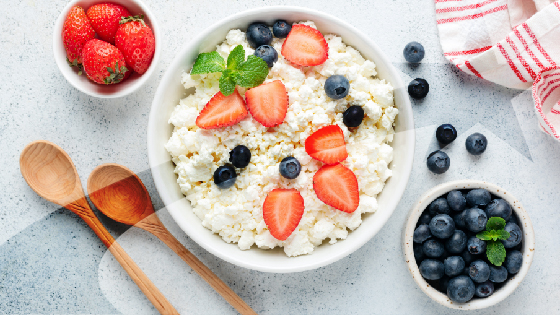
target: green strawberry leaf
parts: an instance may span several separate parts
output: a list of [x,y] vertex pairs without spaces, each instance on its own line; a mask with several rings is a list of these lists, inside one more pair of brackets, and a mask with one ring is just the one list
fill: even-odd
[[227,62],[227,69],[236,70],[240,64],[242,64],[245,60],[245,52],[242,45],[238,45],[231,51],[228,57]]
[[500,267],[505,260],[506,256],[506,251],[504,245],[499,241],[490,241],[487,243],[487,247],[486,251],[489,262],[496,266]]
[[220,90],[224,96],[228,96],[232,94],[235,90],[235,76],[232,72],[231,70],[227,69],[222,73],[222,75],[219,80],[219,86]]
[[494,230],[503,230],[506,224],[506,222],[503,218],[499,217],[492,217],[490,218],[489,218],[486,225],[486,229],[487,231]]
[[203,53],[199,54],[195,62],[191,71],[191,74],[201,74],[217,72],[221,72],[225,70],[225,60],[215,51],[208,53]]
[[269,69],[267,64],[263,59],[253,55],[249,55],[246,62],[241,63],[238,67],[238,76],[236,79],[237,84],[243,87],[250,88],[255,87],[263,83],[266,78],[268,74]]
[[505,240],[509,238],[510,236],[509,232],[508,232],[504,230],[492,230],[488,231],[484,231],[477,234],[476,237],[482,240],[486,241],[490,241],[490,240],[494,241],[501,240]]

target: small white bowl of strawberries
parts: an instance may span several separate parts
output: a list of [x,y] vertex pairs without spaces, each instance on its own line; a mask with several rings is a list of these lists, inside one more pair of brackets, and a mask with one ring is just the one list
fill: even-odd
[[81,91],[89,95],[101,98],[115,98],[124,96],[133,92],[143,85],[153,73],[159,59],[161,44],[159,28],[153,14],[143,3],[137,0],[115,0],[110,2],[90,0],[73,0],[64,9],[55,24],[53,38],[53,48],[55,59],[60,70],[69,83]]

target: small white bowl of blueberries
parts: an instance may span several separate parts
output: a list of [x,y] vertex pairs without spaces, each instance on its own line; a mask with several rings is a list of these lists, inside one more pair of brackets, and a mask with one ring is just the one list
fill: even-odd
[[459,180],[438,185],[423,195],[410,212],[403,236],[403,246],[405,257],[409,270],[420,289],[437,302],[450,308],[468,310],[485,308],[497,304],[511,294],[527,274],[533,258],[535,246],[534,232],[528,215],[519,201],[509,193],[496,185],[480,181],[468,180]]

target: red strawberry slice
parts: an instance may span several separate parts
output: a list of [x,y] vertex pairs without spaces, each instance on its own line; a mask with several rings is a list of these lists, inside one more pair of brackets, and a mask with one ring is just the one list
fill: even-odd
[[292,25],[292,30],[288,35],[282,47],[281,53],[288,61],[301,66],[315,66],[324,63],[328,57],[328,45],[322,34],[317,30],[309,26],[301,24]]
[[296,189],[273,189],[267,196],[263,205],[263,218],[272,236],[279,240],[283,241],[287,239],[297,227],[304,213],[304,199]]
[[232,126],[248,115],[243,98],[241,96],[237,91],[226,97],[220,92],[214,95],[210,101],[205,106],[199,114],[196,120],[196,125],[201,128],[206,129],[212,129],[221,127]]
[[342,129],[337,125],[329,125],[331,126],[323,127],[312,134],[305,140],[305,151],[313,158],[327,164],[334,164],[345,160],[348,156],[346,148]]
[[340,164],[333,165],[324,165],[316,173],[313,178],[313,187],[318,198],[326,204],[331,206],[339,210],[350,213],[354,212],[357,208],[359,204],[359,192],[357,179],[354,173],[346,167]]
[[284,120],[286,115],[289,102],[288,101],[288,95],[284,85],[279,79],[271,82],[260,85],[247,91],[245,95],[249,111],[255,119],[265,127],[272,127],[281,124]]

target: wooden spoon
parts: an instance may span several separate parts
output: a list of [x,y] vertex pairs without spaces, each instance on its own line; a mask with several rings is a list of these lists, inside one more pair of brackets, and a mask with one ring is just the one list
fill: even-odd
[[247,304],[208,268],[181,244],[165,227],[156,215],[148,192],[139,177],[126,167],[115,164],[103,164],[93,170],[88,180],[87,186],[90,199],[99,210],[110,218],[122,223],[135,226],[151,233],[157,237],[174,251],[178,255],[213,288],[241,314],[257,314]]
[[96,217],[85,197],[79,176],[71,159],[65,151],[53,143],[46,141],[35,141],[26,146],[20,156],[20,169],[24,178],[29,185],[38,195],[75,213],[85,221],[107,247],[124,269],[161,314],[179,314],[171,304],[126,253],[123,248],[119,245]]

